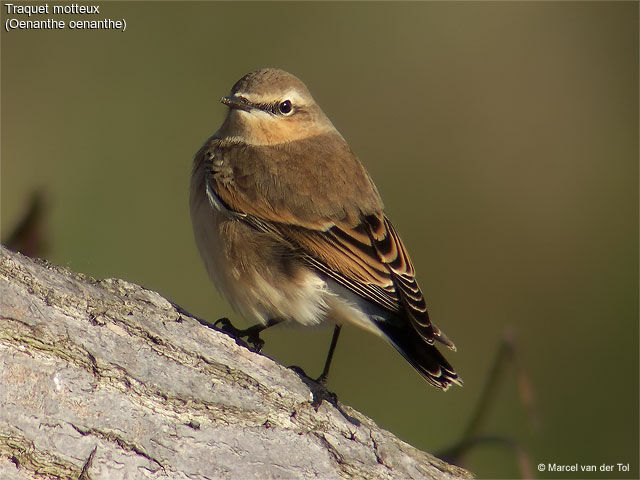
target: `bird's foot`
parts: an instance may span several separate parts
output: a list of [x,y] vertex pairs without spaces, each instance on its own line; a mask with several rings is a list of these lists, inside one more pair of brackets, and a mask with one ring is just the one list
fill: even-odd
[[322,375],[316,379],[310,378],[301,367],[293,365],[288,367],[296,373],[309,388],[313,396],[312,405],[317,411],[323,400],[325,400],[329,403],[337,407],[337,395],[329,390],[327,386],[327,375]]
[[324,374],[323,374],[316,378],[315,381],[317,383],[326,389],[328,389],[328,375]]
[[214,323],[214,327],[220,331],[224,332],[237,339],[241,339],[246,338],[246,343],[252,345],[255,352],[260,352],[265,342],[259,336],[260,332],[267,327],[263,325],[255,325],[246,329],[236,329],[228,318],[225,317],[218,320]]
[[308,387],[312,395],[312,400],[311,404],[317,412],[323,401],[325,401],[335,407],[346,420],[359,427],[360,423],[359,420],[347,414],[339,404],[337,394],[329,390],[327,386],[327,375],[322,375],[316,379],[310,378],[300,366],[289,366],[288,368],[295,372]]

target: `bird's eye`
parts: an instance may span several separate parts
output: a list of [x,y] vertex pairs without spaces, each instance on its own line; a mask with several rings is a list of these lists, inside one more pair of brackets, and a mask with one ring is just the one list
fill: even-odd
[[285,100],[278,105],[279,112],[284,115],[288,115],[292,113],[293,112],[293,108],[292,104],[290,100]]

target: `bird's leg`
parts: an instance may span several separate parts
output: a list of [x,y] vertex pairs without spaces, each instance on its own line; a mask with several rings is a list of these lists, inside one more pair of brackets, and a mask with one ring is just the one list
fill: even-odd
[[335,325],[335,326],[331,342],[327,356],[322,374],[318,377],[316,381],[326,387],[328,376],[329,371],[334,353],[340,333],[341,329],[341,325]]
[[265,342],[259,336],[262,331],[270,327],[280,323],[284,320],[277,318],[268,320],[266,324],[257,324],[245,329],[238,329],[232,325],[230,320],[225,317],[218,320],[214,323],[214,327],[236,338],[246,338],[247,343],[249,343],[253,345],[255,351],[260,352]]
[[336,325],[333,334],[328,354],[326,359],[324,368],[322,374],[315,380],[308,377],[301,367],[293,366],[287,367],[294,371],[308,387],[312,394],[312,405],[317,412],[323,401],[326,401],[332,405],[351,423],[357,426],[361,426],[359,420],[347,414],[338,403],[337,395],[327,389],[327,379],[330,367],[341,329],[341,325]]

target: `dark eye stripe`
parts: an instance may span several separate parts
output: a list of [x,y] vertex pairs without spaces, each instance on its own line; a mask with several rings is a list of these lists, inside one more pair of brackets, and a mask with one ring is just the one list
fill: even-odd
[[[278,101],[271,103],[253,103],[251,104],[253,107],[272,114],[275,115],[289,115],[290,113],[285,114],[280,111],[280,106],[283,102]],[[298,113],[306,111],[306,109],[299,105],[294,105],[289,101],[292,105],[291,104],[291,109],[294,113],[298,114]]]

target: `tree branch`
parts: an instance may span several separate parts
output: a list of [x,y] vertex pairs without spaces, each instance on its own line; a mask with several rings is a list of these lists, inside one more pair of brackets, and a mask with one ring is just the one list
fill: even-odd
[[0,247],[0,477],[4,479],[52,478],[56,479],[179,478],[197,479],[242,478],[286,478],[449,479],[472,478],[468,472],[418,450],[376,426],[372,420],[343,404],[338,408],[324,400],[316,410],[312,391],[297,373],[243,347],[226,335],[203,325],[158,294],[120,279],[96,280],[38,260],[34,260]]

